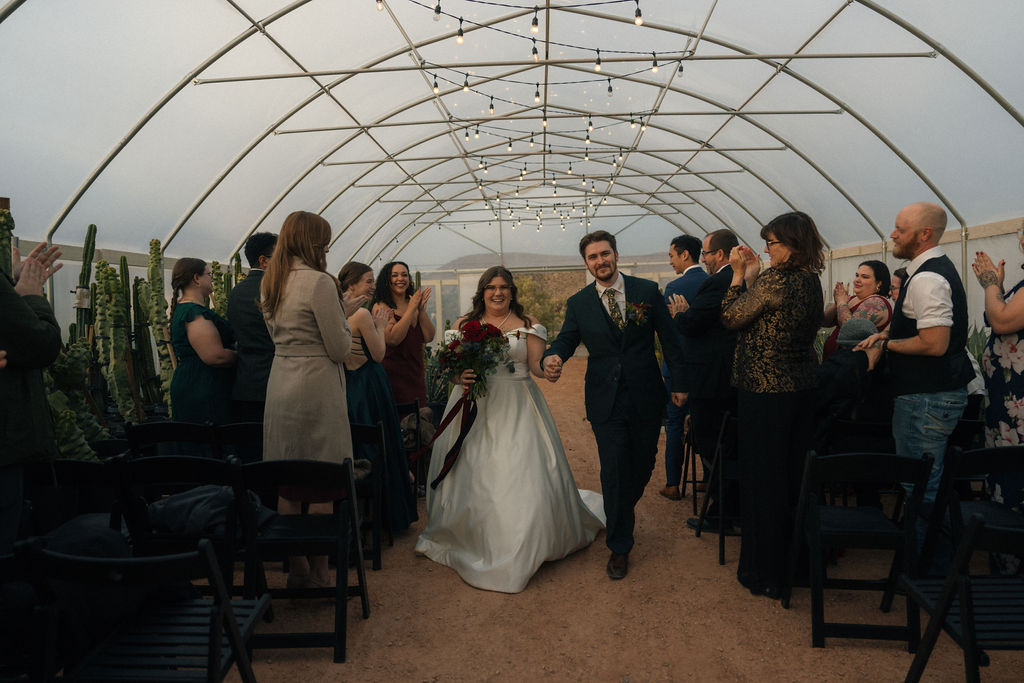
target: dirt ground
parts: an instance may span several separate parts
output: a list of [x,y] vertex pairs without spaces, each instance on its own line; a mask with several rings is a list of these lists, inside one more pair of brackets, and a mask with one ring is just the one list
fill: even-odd
[[[674,503],[656,494],[664,482],[664,465],[660,454],[653,477],[637,509],[637,539],[626,580],[612,582],[604,572],[608,555],[602,532],[591,546],[559,562],[544,564],[522,593],[512,595],[478,590],[464,583],[455,571],[412,553],[425,513],[420,501],[421,520],[384,552],[382,571],[367,571],[372,613],[367,621],[360,618],[358,598],[349,601],[348,662],[334,665],[329,650],[265,650],[256,652],[253,666],[260,681],[496,681],[503,680],[600,681],[900,681],[913,660],[901,643],[832,639],[824,649],[811,648],[810,601],[807,589],[795,589],[791,610],[765,597],[754,597],[734,579],[740,539],[727,537],[725,567],[717,564],[717,536],[708,533],[698,539],[684,524],[692,509],[690,497]],[[568,362],[559,384],[539,383],[551,407],[579,487],[600,490],[598,462],[593,435],[583,412],[584,359]],[[826,619],[898,624],[906,611],[899,596],[890,615],[880,613],[875,593],[826,592]],[[328,629],[333,616],[330,601],[275,602],[278,618],[267,630],[290,628]],[[926,681],[960,681],[964,676],[960,650],[943,634],[925,672]],[[985,682],[1022,680],[1023,654],[991,652],[991,666],[981,672]],[[888,568],[886,557],[847,553],[834,575],[882,577]]]

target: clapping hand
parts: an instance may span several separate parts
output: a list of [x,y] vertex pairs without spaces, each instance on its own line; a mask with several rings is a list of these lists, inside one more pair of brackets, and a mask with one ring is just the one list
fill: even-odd
[[549,355],[544,358],[542,362],[545,378],[552,383],[557,382],[561,375],[563,362],[561,358],[555,355]]
[[850,295],[845,283],[841,282],[837,282],[834,287],[833,295],[835,304],[838,306],[849,303]]
[[749,287],[760,272],[760,262],[756,254],[748,247],[740,245],[731,250],[729,258],[729,263],[733,270],[734,274],[742,274],[744,280]]
[[978,251],[974,262],[972,268],[979,282],[983,288],[993,284],[997,285],[1002,292],[1005,273],[1005,260],[1001,260],[996,267],[990,257],[983,251]]
[[369,298],[365,295],[353,295],[348,292],[344,293],[342,298],[343,306],[346,317],[350,317],[360,308],[364,305]]
[[672,294],[668,303],[668,306],[670,313],[673,317],[679,313],[683,313],[688,310],[689,305],[685,297],[680,294]]
[[21,296],[34,295],[44,295],[43,284],[55,273],[62,268],[63,264],[55,261],[62,254],[58,246],[47,246],[45,242],[40,244],[23,260],[17,247],[12,248],[12,271],[15,275],[16,279],[15,291]]
[[[412,295],[412,299],[415,300],[415,304],[421,311],[425,310],[427,302],[429,301],[431,293],[431,287],[422,287],[418,291]],[[412,300],[410,303],[414,303]]]
[[[59,247],[55,245],[49,245],[45,242],[41,242],[24,258],[27,260],[32,259],[36,260],[42,265],[44,269],[52,269],[47,278],[60,269],[64,265],[59,263],[54,266],[54,262],[60,257],[62,253]],[[12,279],[17,283],[20,277],[23,263],[19,248],[15,246],[12,249]]]
[[373,323],[378,330],[387,326],[394,318],[394,312],[388,305],[381,303],[379,303],[373,307],[372,314]]

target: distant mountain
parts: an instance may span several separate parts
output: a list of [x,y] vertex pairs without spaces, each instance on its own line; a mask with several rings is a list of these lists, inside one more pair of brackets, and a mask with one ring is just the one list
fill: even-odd
[[[582,260],[569,258],[563,255],[530,253],[526,252],[504,252],[504,265],[510,269],[549,268],[583,268]],[[480,253],[461,257],[450,261],[438,267],[436,271],[474,270],[483,269],[496,264],[498,258],[492,253]],[[643,264],[667,264],[667,258],[665,254],[659,253],[636,255],[628,255],[620,254],[620,261],[624,264],[638,263]]]

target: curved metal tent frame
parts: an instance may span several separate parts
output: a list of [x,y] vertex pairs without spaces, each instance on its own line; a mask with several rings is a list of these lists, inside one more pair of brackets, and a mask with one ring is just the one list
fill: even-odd
[[[571,177],[561,169],[587,152],[577,120],[598,118],[601,132],[615,138],[602,149],[620,149],[625,158],[609,170],[584,172],[602,188],[586,194],[648,213],[672,232],[704,233],[720,227],[734,228],[747,242],[775,211],[801,209],[835,218],[830,246],[884,241],[895,199],[875,197],[873,180],[850,172],[828,139],[832,126],[850,139],[870,140],[852,152],[870,157],[907,202],[933,198],[963,227],[1020,215],[1019,202],[1010,194],[1024,179],[1021,165],[1000,169],[1008,178],[987,197],[964,199],[956,175],[937,163],[936,144],[972,178],[988,170],[985,160],[966,159],[957,141],[964,136],[1011,159],[1024,148],[1023,92],[1010,74],[1021,52],[1011,28],[1024,19],[1020,3],[994,2],[978,17],[935,19],[926,1],[837,0],[831,8],[806,0],[773,3],[779,37],[757,25],[765,16],[748,7],[750,19],[734,0],[642,1],[645,24],[633,27],[633,1],[604,3],[600,11],[579,0],[549,0],[538,7],[510,3],[445,0],[441,23],[430,22],[432,3],[390,0],[376,13],[370,4],[300,0],[274,7],[274,0],[228,0],[226,5],[190,10],[204,30],[185,51],[193,62],[122,132],[77,183],[74,177],[114,127],[100,120],[80,122],[90,149],[54,176],[48,187],[4,173],[2,191],[29,203],[33,223],[53,210],[45,238],[97,208],[116,226],[132,223],[117,213],[112,185],[156,148],[165,151],[175,192],[145,224],[173,224],[161,243],[164,250],[200,252],[213,224],[230,223],[230,254],[238,252],[249,234],[268,227],[292,204],[321,212],[336,226],[332,242],[345,257],[396,257],[444,220],[473,223],[482,211],[495,215],[495,201],[512,202],[472,166],[474,156],[501,169],[539,157],[539,167],[523,177],[523,197],[549,208],[542,195],[546,176]],[[112,43],[118,40],[117,11],[146,27],[144,11],[128,2],[84,10],[16,0],[0,8],[0,44],[15,31],[49,27],[62,36],[84,24]],[[938,127],[913,138],[903,122],[878,103],[920,76],[939,77],[958,99],[974,103],[987,124],[968,131],[956,125],[967,113],[927,111]],[[196,109],[238,106],[248,98],[263,105],[247,122],[245,141],[191,151],[210,171],[190,171],[188,134],[217,139],[224,117],[198,117]],[[145,69],[161,63],[160,47],[174,32],[153,24],[153,51],[117,62],[126,86],[155,79]],[[865,64],[884,59],[895,75],[870,87],[831,75],[828,65],[839,61]],[[15,167],[33,154],[32,102],[24,112],[6,113],[10,129],[27,131],[0,148]],[[0,51],[0,74],[22,69],[33,82],[46,82],[30,41]],[[142,168],[126,190],[143,203],[167,187],[167,180]],[[587,93],[605,82],[626,91],[628,103],[607,112]],[[485,248],[490,238],[477,229],[472,235],[430,234],[429,241],[443,255],[450,238]],[[632,228],[599,200],[587,218],[615,231]],[[461,133],[510,124],[493,145],[464,145]],[[466,113],[488,97],[510,107],[498,115]],[[546,153],[494,151],[535,138]],[[514,92],[535,81],[541,102],[525,105]],[[69,64],[75,74],[104,84],[111,74]],[[606,67],[625,66],[619,73],[587,69],[594,48]],[[649,55],[661,61],[662,75],[640,73]],[[157,11],[183,22],[180,7],[158,2]],[[878,50],[827,49],[862,42],[881,44]],[[537,60],[521,59],[527,39],[541,50]],[[363,41],[317,41],[340,30]],[[618,135],[635,117],[645,125],[631,137]],[[539,16],[543,33],[526,33],[525,20]],[[788,95],[800,101],[787,108],[771,103]],[[456,78],[463,75],[474,99],[468,101]],[[465,45],[454,44],[465,17]],[[430,92],[439,75],[451,86]],[[990,45],[968,41],[983,31]],[[343,11],[354,27],[334,23]],[[238,188],[250,182],[261,187],[249,194]],[[990,127],[1004,137],[997,143],[988,139]],[[665,102],[695,104],[689,112]],[[625,172],[633,179],[609,184]],[[931,65],[902,67],[917,60]]]

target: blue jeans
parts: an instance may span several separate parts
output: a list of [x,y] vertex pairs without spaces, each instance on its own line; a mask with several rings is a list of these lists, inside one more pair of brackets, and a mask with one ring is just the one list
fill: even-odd
[[[944,457],[949,437],[961,417],[967,402],[966,387],[957,390],[932,393],[909,394],[895,397],[892,429],[898,455],[920,458],[930,455],[934,460],[923,498],[917,526],[917,545],[920,552],[942,474]],[[944,534],[940,534],[930,574],[943,576],[950,565],[952,549],[951,541]]]
[[[689,406],[677,407],[670,400],[667,405],[666,426],[665,466],[667,486],[678,486],[681,481],[682,468],[684,456],[683,438],[685,417],[689,412]],[[667,391],[672,392],[670,379],[666,376],[664,379]]]

